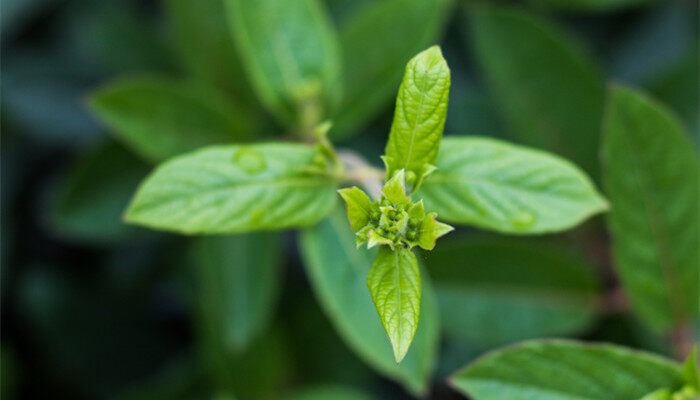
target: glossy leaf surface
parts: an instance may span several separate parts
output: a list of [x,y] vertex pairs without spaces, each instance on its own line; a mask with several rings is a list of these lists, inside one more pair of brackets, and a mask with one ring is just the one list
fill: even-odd
[[618,346],[603,344],[584,344],[572,341],[545,340],[526,342],[489,353],[455,374],[451,379],[453,386],[476,400],[531,400],[636,400],[655,390],[663,388],[679,388],[682,382],[679,366],[673,362],[651,354],[631,350]]
[[528,234],[562,231],[573,227],[590,217],[607,209],[607,204],[588,177],[574,165],[554,155],[492,139],[475,137],[450,137],[443,140],[436,164],[438,169],[425,180],[417,196],[423,198],[427,210],[435,211],[441,220],[451,223],[462,223],[505,233]]
[[157,229],[168,230],[186,234],[203,233],[231,233],[261,230],[282,229],[309,225],[318,221],[328,213],[335,202],[336,195],[333,181],[325,176],[309,171],[314,165],[316,152],[313,147],[299,144],[269,143],[267,144],[241,146],[235,145],[211,147],[176,158],[161,165],[146,179],[135,196],[126,214],[127,221]]

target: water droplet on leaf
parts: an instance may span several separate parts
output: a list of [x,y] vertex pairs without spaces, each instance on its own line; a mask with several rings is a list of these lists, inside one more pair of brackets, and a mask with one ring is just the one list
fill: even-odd
[[529,212],[521,211],[516,214],[512,220],[512,224],[517,227],[527,227],[532,225],[535,221],[535,216]]
[[249,174],[256,174],[261,172],[265,170],[267,166],[266,161],[264,155],[254,150],[246,148],[242,148],[235,154],[234,158],[234,162],[244,171]]

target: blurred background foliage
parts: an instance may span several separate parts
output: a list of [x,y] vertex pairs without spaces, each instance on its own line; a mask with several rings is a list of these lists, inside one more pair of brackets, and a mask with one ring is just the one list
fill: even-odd
[[[195,116],[184,115],[182,123],[153,128],[174,130],[183,140],[143,150],[138,136],[112,135],[87,109],[88,94],[115,78],[149,80],[157,88],[164,81],[183,88],[168,96],[141,94],[124,106],[165,113],[203,99],[214,104],[200,112],[217,113],[217,123],[243,141],[285,137],[288,133],[255,97],[233,44],[221,0],[2,0],[2,92],[2,286],[1,398],[6,399],[230,399],[237,398],[334,399],[409,398],[412,372],[382,372],[381,362],[372,361],[372,348],[359,349],[329,318],[336,307],[315,296],[310,279],[334,279],[305,274],[295,236],[291,232],[191,239],[123,225],[120,217],[132,193],[156,161],[219,139],[188,134],[198,123]],[[698,7],[696,1],[602,0],[457,1],[451,0],[327,0],[323,3],[339,33],[343,93],[333,131],[337,142],[377,161],[388,133],[396,90],[408,58],[431,43],[440,43],[453,73],[446,134],[486,135],[547,149],[574,160],[599,180],[598,142],[607,82],[616,81],[642,88],[675,111],[698,144]],[[663,334],[648,328],[621,303],[601,216],[566,234],[522,239],[463,229],[447,237],[433,253],[426,255],[442,323],[429,396],[440,399],[461,398],[445,386],[443,378],[489,349],[528,338],[558,336],[609,341],[669,355],[673,352]],[[314,249],[313,235],[333,228],[322,225],[302,239],[305,250],[338,260],[332,249]]]

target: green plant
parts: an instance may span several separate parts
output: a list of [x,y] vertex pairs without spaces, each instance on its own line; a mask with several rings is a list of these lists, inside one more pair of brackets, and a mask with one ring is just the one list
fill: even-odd
[[[299,229],[299,248],[309,281],[320,304],[346,344],[369,365],[416,394],[427,392],[442,330],[449,338],[459,337],[480,351],[525,339],[584,332],[600,310],[600,285],[589,267],[561,249],[501,237],[436,247],[436,240],[460,224],[507,235],[544,235],[568,230],[607,210],[616,266],[632,307],[646,323],[662,332],[686,332],[689,321],[697,317],[698,201],[697,160],[678,122],[661,106],[631,88],[612,86],[606,108],[604,80],[584,52],[544,21],[514,10],[476,9],[467,12],[475,53],[504,120],[517,142],[563,154],[577,164],[543,151],[487,137],[444,135],[452,74],[438,46],[429,47],[407,62],[380,168],[360,155],[352,136],[395,91],[401,76],[389,72],[432,41],[450,10],[450,1],[389,0],[368,6],[337,33],[319,1],[236,0],[204,2],[169,0],[184,58],[195,80],[185,82],[146,75],[120,80],[94,93],[90,106],[137,155],[158,165],[142,183],[124,215],[128,223],[197,237],[192,246],[202,287],[198,294],[201,334],[217,385],[239,395],[257,397],[240,388],[240,363],[277,357],[274,337],[260,337],[279,287],[280,230]],[[691,398],[698,389],[691,355],[683,373],[679,364],[616,346],[537,340],[491,353],[451,377],[452,386],[478,399],[570,398],[635,400]],[[81,170],[83,179],[105,177],[91,167],[108,157],[120,168],[134,168],[132,157],[109,148],[92,156]],[[117,176],[112,183],[119,194],[144,172],[141,164],[133,176]],[[227,15],[236,52],[227,47],[227,24],[209,24],[209,15]],[[603,165],[598,166],[598,134],[604,108]],[[75,231],[89,231],[88,218],[73,222]],[[602,179],[610,204],[594,187]],[[104,237],[124,235],[121,229]]]
[[[450,87],[450,72],[439,48],[434,46],[417,55],[408,63],[396,102],[396,109],[384,157],[386,172],[374,169],[357,156],[336,151],[326,137],[331,124],[325,123],[315,128],[316,145],[276,142],[261,144],[214,146],[175,158],[159,166],[142,184],[126,213],[126,220],[134,224],[188,234],[235,233],[311,226],[330,213],[336,201],[335,188],[345,182],[365,183],[370,190],[377,189],[386,176],[380,196],[373,200],[356,186],[338,191],[346,203],[351,229],[356,232],[357,246],[367,242],[368,247],[381,246],[367,277],[367,283],[381,320],[392,344],[397,364],[406,354],[418,327],[421,293],[418,262],[412,250],[415,246],[432,251],[437,239],[454,228],[435,219],[439,214],[452,223],[469,224],[508,233],[529,234],[560,231],[574,226],[588,217],[607,209],[607,204],[584,173],[559,157],[485,138],[451,137],[441,143]],[[349,156],[362,167],[354,168],[342,160]]]

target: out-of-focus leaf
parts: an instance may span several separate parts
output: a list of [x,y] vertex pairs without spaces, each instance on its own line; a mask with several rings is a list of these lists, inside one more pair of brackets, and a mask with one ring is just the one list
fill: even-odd
[[598,303],[596,278],[591,268],[582,261],[581,257],[549,244],[517,241],[510,239],[471,239],[464,237],[443,243],[430,253],[427,260],[437,293],[445,332],[453,340],[481,349],[488,349],[526,339],[574,334],[589,328],[593,321]]
[[128,241],[143,236],[144,231],[125,224],[122,220],[122,215],[134,191],[140,182],[148,173],[149,167],[135,156],[116,143],[110,141],[92,150],[77,163],[61,183],[54,203],[50,221],[52,226],[60,235],[87,242],[104,243]]
[[280,275],[280,248],[279,238],[276,233],[253,233],[244,235],[222,236],[213,236],[197,239],[194,245],[194,268],[199,280],[197,291],[198,301],[202,302],[202,313],[210,330],[219,337],[228,353],[239,354],[244,350],[255,336],[262,332],[271,319],[278,294]]
[[421,285],[417,260],[412,250],[397,246],[394,250],[388,246],[381,246],[367,276],[367,285],[378,313],[392,345],[394,355],[397,364],[402,361],[409,349],[418,326],[420,309]]
[[130,73],[137,71],[170,71],[174,69],[173,57],[152,15],[141,13],[137,4],[114,0],[73,0],[66,2],[56,17],[51,19],[55,32],[51,32],[52,41],[45,52],[55,52],[61,56],[67,58],[73,69],[85,69],[98,78],[103,74]]
[[641,84],[660,72],[670,68],[681,60],[689,48],[697,49],[697,8],[693,5],[682,2],[676,2],[658,1],[657,5],[648,8],[636,16],[631,17],[620,27],[620,32],[613,36],[604,36],[606,42],[603,49],[610,53],[607,69],[613,79],[630,84]]
[[695,141],[696,145],[700,143],[700,95],[697,89],[700,85],[700,56],[696,49],[681,61],[660,75],[651,80],[646,86],[650,93],[656,98],[673,109],[683,120],[687,129]]
[[450,88],[450,70],[438,46],[432,46],[417,55],[408,62],[403,80],[398,92],[393,120],[386,148],[385,162],[387,166],[387,179],[394,176],[399,169],[405,169],[409,186],[416,188],[434,164],[439,149],[445,122]]
[[71,274],[59,270],[59,265],[48,268],[24,267],[24,278],[19,283],[18,290],[21,316],[31,329],[29,335],[41,355],[41,367],[53,371],[55,378],[77,389],[87,398],[106,398],[135,380],[152,373],[182,345],[170,327],[163,326],[152,314],[147,314],[148,304],[142,299],[115,293],[98,281],[85,278],[71,278]]
[[546,21],[516,10],[487,9],[472,9],[468,21],[472,26],[472,42],[476,57],[485,75],[486,81],[506,123],[519,143],[553,151],[570,159],[594,177],[598,177],[598,162],[597,153],[604,99],[604,84],[597,68],[577,42]]
[[647,4],[657,0],[529,0],[530,2],[537,3],[554,8],[569,11],[594,12],[611,12]]
[[452,4],[452,0],[386,0],[367,3],[358,8],[342,25],[340,32],[340,40],[343,56],[344,95],[341,110],[334,120],[334,128],[331,134],[341,137],[360,129],[372,118],[376,117],[394,97],[406,64],[417,52],[434,43],[443,31]]
[[276,398],[276,394],[289,378],[291,370],[288,352],[281,330],[271,331],[256,338],[242,354],[233,354],[229,352],[225,343],[216,331],[209,329],[208,325],[201,319],[198,319],[199,343],[205,371],[215,389],[227,393],[216,398],[231,399],[230,393],[236,393],[236,398],[247,399]]
[[265,230],[275,230],[312,225],[323,218],[333,207],[336,198],[335,181],[326,175],[309,171],[314,168],[317,153],[314,147],[305,144],[281,143],[246,145],[213,146],[175,158],[161,165],[145,180],[136,194],[126,214],[126,220],[131,223],[187,234],[206,233],[235,233]]
[[505,233],[524,234],[554,232],[572,228],[586,219],[607,209],[607,203],[587,176],[578,168],[567,161],[548,153],[511,144],[494,139],[474,137],[447,137],[443,140],[436,162],[437,170],[426,179],[417,195],[422,197],[428,210],[436,211],[440,219],[452,223],[468,224]]
[[228,89],[235,94],[237,99],[243,98],[248,99],[252,92],[243,74],[243,68],[236,52],[226,20],[226,13],[223,0],[166,0],[165,4],[170,18],[171,28],[176,39],[176,47],[185,65],[194,75],[208,83]]
[[370,400],[375,398],[354,388],[336,385],[319,385],[317,386],[305,388],[283,398],[286,400],[363,400]]
[[603,344],[585,344],[572,341],[544,340],[531,341],[489,353],[451,377],[452,385],[475,400],[562,400],[566,399],[609,400],[634,400],[660,388],[679,388],[683,382],[678,364],[652,354],[634,351],[618,346]]
[[402,362],[397,366],[390,346],[367,287],[366,278],[374,257],[375,251],[356,248],[354,235],[350,229],[342,207],[338,207],[331,215],[315,226],[303,231],[300,243],[305,266],[314,291],[328,317],[347,344],[357,355],[381,374],[397,381],[413,393],[426,393],[436,356],[439,325],[435,295],[425,273],[422,286],[421,320],[410,351]]
[[698,159],[679,122],[662,106],[634,90],[616,85],[610,91],[604,129],[603,158],[604,182],[612,207],[608,220],[613,239],[615,263],[625,289],[632,302],[633,307],[646,322],[659,330],[671,328],[673,324],[696,317],[698,312],[698,276],[700,269],[700,216],[698,206],[700,202],[700,181]]
[[149,160],[158,161],[211,144],[220,144],[244,141],[251,138],[254,128],[245,111],[229,100],[221,93],[210,87],[158,78],[144,77],[134,77],[115,82],[99,90],[92,95],[91,107],[109,127],[113,129],[119,138],[138,153]]
[[330,115],[337,105],[341,95],[339,46],[337,42],[337,35],[323,4],[318,0],[291,0],[287,1],[269,0],[226,0],[232,33],[249,78],[262,102],[277,118],[288,126],[295,127],[309,123],[316,123]]

